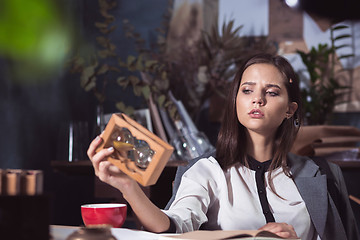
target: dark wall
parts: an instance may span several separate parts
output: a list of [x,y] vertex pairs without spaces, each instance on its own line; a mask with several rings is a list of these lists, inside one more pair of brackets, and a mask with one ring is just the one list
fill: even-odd
[[[62,224],[77,225],[82,224],[80,216],[80,204],[102,200],[93,198],[93,192],[94,178],[91,171],[88,175],[70,175],[66,173],[55,171],[51,166],[51,161],[67,161],[58,157],[67,155],[59,152],[59,141],[67,141],[60,137],[70,121],[87,121],[89,125],[89,134],[94,123],[97,101],[91,92],[85,92],[80,86],[79,76],[69,73],[61,67],[50,78],[38,84],[27,84],[15,83],[11,70],[12,66],[10,61],[6,59],[0,59],[0,85],[0,131],[3,135],[0,139],[0,168],[40,169],[44,171],[44,189],[51,202],[51,224]],[[124,56],[136,53],[132,41],[125,38],[122,28],[122,20],[126,18],[133,24],[138,32],[146,39],[155,38],[155,28],[160,26],[164,12],[168,6],[168,0],[138,0],[134,1],[118,1],[118,7],[112,11],[116,18],[117,30],[112,34],[113,42],[117,44],[119,55]],[[73,17],[77,33],[86,40],[94,43],[94,35],[98,33],[94,26],[94,22],[100,18],[97,0],[81,0],[71,1],[62,1],[69,16]],[[110,100],[105,103],[105,112],[116,112],[114,103],[121,100],[139,107],[144,102],[134,97],[131,90],[125,91],[114,85],[108,93]]]

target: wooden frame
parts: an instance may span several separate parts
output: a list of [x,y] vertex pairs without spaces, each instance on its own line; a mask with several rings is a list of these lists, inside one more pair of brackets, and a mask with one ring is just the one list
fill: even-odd
[[113,146],[110,137],[114,130],[119,127],[124,127],[128,129],[135,138],[146,141],[152,150],[155,152],[148,166],[144,169],[137,167],[134,162],[127,158],[122,158],[118,156],[115,158],[112,156],[108,157],[108,160],[126,174],[144,186],[147,186],[155,184],[169,159],[174,149],[172,146],[165,142],[140,124],[124,114],[113,114],[106,127],[103,134],[103,142],[96,151]]

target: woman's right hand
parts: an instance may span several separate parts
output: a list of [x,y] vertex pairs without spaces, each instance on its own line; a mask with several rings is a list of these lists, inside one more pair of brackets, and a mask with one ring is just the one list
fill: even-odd
[[120,190],[125,198],[131,206],[132,209],[144,227],[150,231],[157,232],[162,232],[167,230],[170,225],[170,219],[155,205],[154,205],[142,190],[136,181],[129,177],[118,168],[109,162],[107,158],[114,152],[114,148],[103,149],[97,152],[95,150],[99,147],[103,140],[101,134],[92,141],[87,151],[87,154],[91,161],[95,171],[96,176],[98,176],[100,180]]
[[114,148],[112,147],[105,149],[103,149],[96,153],[96,149],[99,147],[103,140],[102,135],[98,135],[91,143],[87,151],[87,154],[92,163],[96,176],[102,181],[120,190],[123,194],[133,188],[137,185],[136,181],[132,179],[122,172],[119,168],[115,166],[106,159],[114,152]]

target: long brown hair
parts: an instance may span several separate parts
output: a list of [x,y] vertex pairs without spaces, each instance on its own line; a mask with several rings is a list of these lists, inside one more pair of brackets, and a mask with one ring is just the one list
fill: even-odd
[[[216,157],[221,167],[225,170],[236,164],[248,166],[247,159],[247,141],[245,127],[238,121],[236,107],[236,99],[243,73],[250,66],[254,64],[265,63],[273,65],[282,73],[289,98],[289,102],[297,102],[298,108],[291,118],[283,120],[276,133],[273,149],[273,159],[269,168],[270,172],[269,177],[269,181],[272,170],[280,166],[284,169],[284,173],[290,177],[290,171],[287,162],[287,155],[290,151],[300,126],[302,117],[301,110],[301,99],[298,78],[291,65],[284,57],[271,55],[265,53],[255,55],[246,61],[239,69],[234,79],[228,94],[228,100],[223,121],[218,136],[216,147]],[[272,182],[270,181],[271,187]]]

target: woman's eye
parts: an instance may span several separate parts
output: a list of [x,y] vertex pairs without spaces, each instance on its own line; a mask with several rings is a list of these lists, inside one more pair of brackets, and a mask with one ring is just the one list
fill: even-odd
[[277,96],[280,95],[276,92],[271,91],[267,91],[266,93],[271,96]]
[[252,91],[248,89],[244,89],[241,91],[245,94],[250,94],[251,92]]

